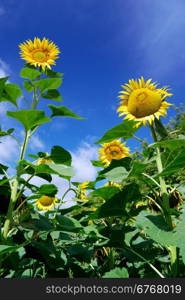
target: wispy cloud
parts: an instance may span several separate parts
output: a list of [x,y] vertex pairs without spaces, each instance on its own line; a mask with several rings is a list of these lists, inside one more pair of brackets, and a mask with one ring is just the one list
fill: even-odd
[[29,145],[31,150],[42,150],[44,151],[45,144],[44,143],[38,135],[35,135],[31,137]]
[[18,145],[16,141],[10,137],[3,137],[2,139],[1,137],[0,150],[0,162],[6,164],[8,162],[13,163],[17,158],[18,160],[18,153],[19,149]]
[[9,66],[1,57],[0,59],[0,78],[3,77],[8,76],[9,75],[11,71]]
[[74,180],[82,182],[85,181],[89,180],[90,181],[95,179],[96,175],[96,168],[92,166],[90,160],[94,160],[97,159],[97,148],[96,146],[92,146],[86,142],[82,142],[80,147],[74,152],[72,153],[73,161],[73,166],[76,172],[76,176],[75,174]]

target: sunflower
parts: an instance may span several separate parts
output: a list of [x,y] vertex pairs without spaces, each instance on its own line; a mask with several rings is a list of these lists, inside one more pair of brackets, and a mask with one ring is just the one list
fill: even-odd
[[80,189],[86,189],[88,187],[89,183],[89,181],[88,181],[81,183],[79,186]]
[[159,119],[160,116],[165,116],[168,108],[171,104],[165,101],[166,97],[173,95],[167,91],[169,87],[157,88],[158,84],[156,83],[151,83],[152,79],[145,81],[143,77],[139,78],[141,79],[136,80],[132,79],[126,84],[122,86],[123,90],[119,92],[122,94],[118,96],[121,100],[119,108],[117,110],[120,116],[126,115],[125,119],[136,121],[136,128],[143,124],[146,125],[147,121],[151,125],[155,118]]
[[130,149],[124,146],[125,144],[126,143],[121,143],[121,140],[114,140],[111,142],[102,144],[102,149],[101,147],[98,151],[100,155],[99,158],[104,164],[106,166],[108,166],[113,159],[118,160],[123,159],[121,158],[128,157],[129,155],[129,151]]
[[49,163],[50,163],[54,162],[50,159],[46,158],[42,158],[37,161],[37,165]]
[[57,199],[56,197],[43,196],[41,197],[40,198],[36,200],[36,204],[38,208],[38,209],[43,210],[50,210],[56,205]]
[[109,186],[113,187],[111,186],[116,187],[120,189],[121,189],[121,185],[117,183],[115,183],[111,181],[104,184],[105,187],[111,187]]
[[25,42],[19,45],[19,47],[21,50],[20,54],[22,59],[24,59],[27,63],[36,67],[41,67],[44,71],[46,68],[51,69],[51,65],[55,65],[55,60],[58,59],[58,55],[60,52],[58,48],[53,42],[48,40],[49,39],[43,38],[41,41],[40,39],[35,37],[34,41],[28,40]]

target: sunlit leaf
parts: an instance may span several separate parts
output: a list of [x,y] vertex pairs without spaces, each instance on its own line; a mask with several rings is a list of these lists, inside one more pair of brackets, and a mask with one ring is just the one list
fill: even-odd
[[100,144],[104,143],[109,142],[115,139],[122,138],[126,140],[127,139],[131,138],[138,129],[138,128],[135,127],[135,122],[133,121],[124,120],[124,122],[118,125],[117,125],[109,130],[103,135],[101,139],[100,139],[94,144]]
[[24,127],[26,131],[33,128],[35,126],[36,126],[52,121],[45,115],[44,111],[38,110],[29,110],[23,109],[25,110],[13,111],[7,111],[7,115],[15,119],[21,123]]
[[37,70],[33,68],[27,67],[26,67],[22,69],[20,73],[20,75],[23,79],[24,78],[28,79],[33,80],[39,76],[40,76],[41,73]]
[[81,117],[80,117],[69,109],[67,107],[63,106],[57,106],[50,104],[47,106],[52,110],[52,114],[51,117],[57,117],[55,116],[66,117],[70,117],[78,119],[85,119]]

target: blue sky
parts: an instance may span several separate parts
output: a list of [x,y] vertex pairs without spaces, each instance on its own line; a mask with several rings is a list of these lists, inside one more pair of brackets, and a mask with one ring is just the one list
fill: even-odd
[[[19,57],[18,45],[28,39],[32,39],[36,36],[49,38],[57,44],[61,51],[61,55],[55,68],[58,71],[64,73],[64,81],[60,91],[63,97],[63,104],[87,119],[82,120],[55,118],[52,125],[45,125],[38,132],[35,151],[49,151],[52,145],[60,145],[74,153],[77,157],[85,155],[79,152],[85,150],[93,152],[91,159],[95,157],[95,147],[92,143],[101,137],[105,131],[120,123],[121,119],[116,115],[116,109],[118,102],[117,94],[120,89],[120,85],[128,81],[128,79],[142,76],[153,79],[162,85],[169,85],[174,95],[169,101],[177,105],[184,103],[185,67],[185,0],[171,0],[166,1],[156,0],[56,0],[51,1],[45,0],[18,0],[0,0],[0,43],[1,47],[0,56],[0,74],[10,73],[12,82],[20,83],[19,72],[24,63]],[[139,132],[140,137],[149,137],[148,130],[143,127]],[[129,140],[128,144],[133,151],[138,144],[134,140]],[[48,102],[42,101],[40,108],[44,108]],[[169,116],[173,115],[172,107],[169,111]],[[1,115],[4,108],[1,106]],[[11,125],[15,123],[5,123]],[[30,149],[32,154],[34,149]]]

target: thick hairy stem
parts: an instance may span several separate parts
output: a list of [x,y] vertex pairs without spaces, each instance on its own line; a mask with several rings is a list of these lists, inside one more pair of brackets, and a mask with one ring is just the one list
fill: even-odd
[[[7,239],[10,225],[12,219],[13,211],[17,198],[17,194],[19,185],[20,171],[18,167],[17,173],[11,187],[11,195],[8,210],[5,222],[4,224],[3,237],[5,240]],[[31,136],[31,131],[27,131],[26,129],[25,134],[24,140],[23,142],[20,153],[20,160],[23,160],[25,156],[26,151],[30,136]],[[37,104],[38,102],[39,96],[37,96],[38,90],[35,88],[34,90],[33,99],[31,107],[32,110],[36,109]]]
[[[160,183],[161,192],[163,201],[163,209],[166,221],[170,228],[173,228],[172,219],[170,214],[169,213],[170,206],[169,201],[169,197],[165,181],[162,177],[159,177]],[[169,249],[170,257],[172,276],[175,277],[176,277],[178,273],[178,257],[177,248],[174,246],[170,246],[168,247]],[[157,151],[156,162],[159,174],[163,171],[163,167],[161,157],[160,149],[161,148],[157,147]],[[150,127],[154,141],[157,142],[157,136],[154,127],[151,125]]]

